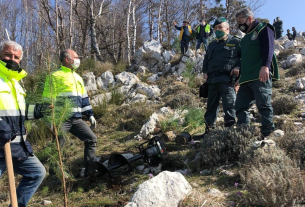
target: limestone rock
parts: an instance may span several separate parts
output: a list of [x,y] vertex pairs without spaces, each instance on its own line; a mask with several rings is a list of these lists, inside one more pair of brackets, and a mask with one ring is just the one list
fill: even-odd
[[145,102],[147,98],[148,97],[142,94],[137,94],[133,96],[132,95],[132,99],[131,97],[130,103],[133,103],[131,104],[141,102]]
[[288,57],[286,61],[286,66],[289,67],[290,67],[297,64],[302,62],[302,55],[300,54],[295,54],[288,56]]
[[93,72],[89,72],[87,73],[83,76],[83,77],[85,89],[88,91],[95,91],[97,90],[96,79],[95,74],[94,76]]
[[276,129],[273,133],[275,137],[283,137],[285,133],[283,133],[285,132],[279,129],[277,131]]
[[165,50],[162,54],[163,58],[163,62],[167,64],[168,63],[169,63],[172,58],[172,52],[170,51]]
[[157,113],[153,113],[150,117],[148,121],[143,125],[140,131],[140,135],[145,138],[146,137],[152,132],[154,131],[156,127],[158,122],[159,122],[159,118]]
[[107,90],[111,87],[114,86],[115,82],[113,74],[109,71],[105,71],[107,72],[104,72],[101,76],[97,78],[97,85],[102,88],[102,89]]
[[158,86],[154,85],[150,85],[140,82],[142,83],[138,83],[136,87],[135,92],[146,95],[147,96],[150,98],[154,98],[152,99],[159,97],[161,93],[161,91]]
[[90,99],[90,103],[93,107],[94,106],[101,104],[105,101],[107,102],[110,101],[111,97],[112,96],[110,92],[103,94],[99,94],[94,96]]
[[144,66],[139,66],[139,67],[136,73],[146,74],[147,68]]
[[115,77],[117,81],[117,83],[120,83],[124,85],[130,85],[132,86],[138,83],[139,82],[141,81],[139,79],[135,74],[128,72],[125,71],[121,73],[116,75]]
[[124,207],[157,207],[155,206],[162,207],[176,207],[180,204],[178,203],[191,193],[192,189],[191,185],[187,182],[183,175],[179,173],[175,172],[163,171],[159,175],[152,178],[146,181],[140,185],[128,204]]
[[147,80],[151,82],[155,82],[159,80],[159,78],[158,74],[153,74],[153,75],[147,78]]
[[160,42],[155,40],[150,40],[152,41],[145,41],[144,44],[143,48],[145,51],[144,56],[145,58],[154,59],[162,62],[162,58],[161,54],[162,50],[162,46]]

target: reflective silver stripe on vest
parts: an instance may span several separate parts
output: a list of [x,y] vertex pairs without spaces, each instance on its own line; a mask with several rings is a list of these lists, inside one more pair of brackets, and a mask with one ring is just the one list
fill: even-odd
[[21,115],[25,115],[25,110],[21,110],[12,109],[10,110],[0,110],[0,116],[20,116],[20,111],[21,111],[22,114]]
[[78,96],[80,95],[76,92],[62,92],[58,93],[58,96]]
[[10,142],[13,143],[20,143],[23,139],[25,142],[26,138],[26,135],[23,135],[23,137],[19,136],[15,136],[17,137],[12,141]]
[[84,94],[83,93],[82,98],[87,98],[88,96],[88,94]]
[[84,107],[81,109],[82,112],[92,109],[91,105]]
[[82,109],[79,107],[75,108],[72,108],[71,111],[75,113],[76,112],[82,112]]

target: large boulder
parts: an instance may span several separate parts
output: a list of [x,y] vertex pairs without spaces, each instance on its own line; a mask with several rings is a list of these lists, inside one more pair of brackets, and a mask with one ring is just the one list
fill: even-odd
[[288,37],[287,36],[288,35],[283,36],[275,41],[279,42],[279,44],[283,45],[284,44],[288,41],[289,41]]
[[177,207],[180,201],[184,199],[191,193],[192,189],[191,185],[187,181],[181,173],[176,172],[163,171],[159,175],[152,178],[139,185],[138,189],[133,196],[130,201],[125,207]]
[[284,46],[285,49],[288,49],[295,48],[296,45],[297,47],[298,43],[296,40],[291,40],[293,41],[287,41]]
[[148,97],[142,94],[137,94],[133,95],[130,101],[128,102],[132,104],[140,102],[145,102],[146,101]]
[[158,86],[153,85],[149,85],[145,83],[140,82],[142,83],[138,83],[136,87],[135,92],[148,96],[150,98],[156,98],[160,96],[161,92],[161,91]]
[[132,86],[138,83],[139,82],[141,81],[139,79],[135,74],[128,72],[125,71],[121,73],[116,75],[115,77],[117,81],[117,84],[130,85]]
[[114,86],[115,82],[113,74],[109,71],[105,71],[107,72],[104,72],[101,76],[97,78],[97,85],[102,88],[102,89],[107,90],[111,87]]
[[160,42],[155,40],[150,40],[152,41],[145,41],[144,44],[143,48],[145,51],[145,53],[143,53],[144,57],[150,59],[154,59],[160,61],[162,61],[162,57],[161,54],[162,50],[162,46]]
[[87,73],[83,76],[83,77],[85,89],[88,91],[96,91],[97,89],[96,78],[94,74],[92,73],[94,72],[89,72]]
[[288,57],[286,61],[286,67],[290,67],[294,65],[298,64],[302,62],[302,55],[300,54],[295,54],[288,56]]

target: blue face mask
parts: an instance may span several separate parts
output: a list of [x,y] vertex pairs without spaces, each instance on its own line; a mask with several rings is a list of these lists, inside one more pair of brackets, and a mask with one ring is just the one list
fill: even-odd
[[215,34],[217,39],[219,39],[225,36],[225,32],[217,30],[216,29]]

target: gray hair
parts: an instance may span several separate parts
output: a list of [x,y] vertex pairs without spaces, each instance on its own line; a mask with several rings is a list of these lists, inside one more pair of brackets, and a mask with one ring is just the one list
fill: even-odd
[[21,45],[14,41],[11,41],[7,40],[0,43],[0,51],[2,51],[3,50],[5,46],[13,47],[14,50],[19,50],[21,51],[21,55],[20,60],[22,60],[23,54],[22,46]]
[[66,49],[60,53],[60,55],[59,59],[62,64],[65,60],[65,58],[67,58],[71,59],[71,56],[69,50],[70,52],[70,49]]
[[236,18],[241,15],[244,17],[252,17],[250,18],[255,19],[254,15],[252,11],[250,9],[246,8],[246,9],[239,10],[235,15]]

